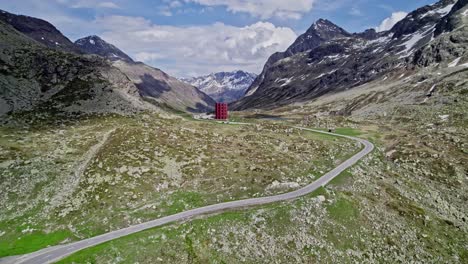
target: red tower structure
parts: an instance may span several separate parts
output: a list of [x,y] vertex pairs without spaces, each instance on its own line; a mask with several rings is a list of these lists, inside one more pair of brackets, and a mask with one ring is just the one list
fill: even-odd
[[215,108],[215,119],[220,120],[227,120],[228,118],[228,104],[226,103],[216,103]]

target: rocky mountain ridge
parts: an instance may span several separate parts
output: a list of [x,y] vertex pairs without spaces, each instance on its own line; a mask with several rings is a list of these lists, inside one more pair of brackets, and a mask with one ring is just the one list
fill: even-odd
[[66,51],[69,52],[80,53],[79,49],[75,46],[73,42],[66,37],[54,26],[50,23],[44,20],[27,16],[21,15],[17,15],[1,10],[0,11],[0,20],[10,25],[18,31],[46,46],[53,49]]
[[119,49],[115,46],[105,41],[98,36],[93,35],[83,38],[79,39],[75,41],[75,45],[84,53],[89,54],[93,54],[98,55],[111,60],[112,61],[116,61],[120,60],[131,63],[134,62],[132,58]]
[[[322,19],[313,24],[310,29],[284,52],[273,54],[266,64],[263,71],[247,91],[245,97],[231,105],[238,110],[257,108],[272,108],[292,103],[311,100],[327,93],[343,91],[372,81],[403,77],[424,67],[438,63],[443,63],[447,64],[459,58],[459,62],[465,62],[466,50],[462,45],[467,43],[466,30],[450,31],[454,28],[466,28],[466,17],[463,13],[466,9],[466,1],[443,0],[434,4],[420,8],[414,11],[388,31],[378,33],[372,30],[361,33],[349,33],[328,21]],[[431,45],[437,43],[440,38],[446,38],[445,35],[452,35],[447,41],[440,42],[439,48]],[[451,25],[442,26],[443,21],[452,21]],[[449,33],[447,34],[435,35],[438,30]]]
[[186,82],[198,88],[210,96],[217,101],[224,102],[231,102],[240,99],[253,82],[257,76],[256,74],[242,71],[225,72],[213,73],[208,75],[197,77],[189,78],[185,78],[181,80]]

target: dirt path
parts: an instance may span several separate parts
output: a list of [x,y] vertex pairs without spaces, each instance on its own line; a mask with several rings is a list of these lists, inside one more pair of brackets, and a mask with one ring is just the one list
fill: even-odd
[[106,143],[109,139],[111,135],[117,129],[113,129],[104,133],[101,139],[98,143],[94,145],[84,154],[82,158],[74,167],[74,171],[63,181],[61,185],[60,192],[55,195],[51,200],[51,204],[52,208],[59,206],[65,201],[68,196],[72,194],[79,184],[82,177],[85,171],[91,162]]

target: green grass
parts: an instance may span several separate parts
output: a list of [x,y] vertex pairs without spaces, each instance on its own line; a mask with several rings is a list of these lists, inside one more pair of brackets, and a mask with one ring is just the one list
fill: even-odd
[[342,186],[347,184],[351,179],[353,175],[347,170],[345,170],[332,180],[329,184],[335,186]]
[[359,215],[359,213],[352,202],[345,196],[340,196],[335,203],[332,204],[327,207],[329,214],[332,218],[338,222],[347,223],[354,222],[354,221]]
[[25,235],[17,239],[13,239],[9,241],[0,241],[0,257],[10,256],[28,253],[36,251],[40,249],[45,248],[52,245],[56,245],[65,240],[73,236],[71,232],[67,230],[58,231],[46,234],[42,232],[34,232],[28,235]]
[[171,195],[171,200],[173,201],[170,205],[166,204],[164,207],[166,208],[165,214],[169,215],[181,212],[189,209],[194,208],[200,207],[206,205],[205,199],[203,197],[200,193],[194,192],[181,192],[181,191],[175,193]]
[[338,128],[334,131],[333,131],[334,133],[342,135],[353,136],[359,136],[363,133],[358,130],[353,128]]

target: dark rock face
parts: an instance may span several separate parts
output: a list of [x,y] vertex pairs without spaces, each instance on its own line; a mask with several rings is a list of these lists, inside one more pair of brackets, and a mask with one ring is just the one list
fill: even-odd
[[106,42],[97,36],[90,36],[83,38],[76,41],[75,44],[83,53],[92,54],[98,55],[104,57],[113,61],[122,60],[128,62],[134,62],[129,56],[115,46]]
[[51,24],[49,22],[36,18],[21,15],[17,15],[6,12],[7,11],[0,10],[0,20],[10,25],[20,32],[42,44],[50,48],[69,52],[80,53],[73,43]]
[[442,19],[437,25],[434,34],[436,37],[443,33],[444,32],[449,32],[453,30],[459,25],[463,23],[459,17],[454,15],[457,12],[461,10],[468,5],[468,0],[459,0],[455,5],[447,16],[443,18]]
[[[319,20],[289,48],[286,52],[273,54],[265,65],[264,70],[247,91],[245,96],[240,100],[231,104],[232,108],[238,110],[253,108],[274,108],[282,105],[314,99],[327,93],[336,92],[355,87],[377,79],[383,79],[396,72],[409,71],[419,67],[450,60],[461,56],[467,48],[461,47],[467,43],[463,33],[451,34],[450,40],[438,42],[433,33],[442,21],[461,21],[455,17],[461,13],[453,11],[459,6],[466,6],[466,0],[462,0],[455,5],[456,0],[443,0],[433,5],[426,6],[411,13],[404,19],[395,25],[391,30],[379,33],[371,29],[361,33],[350,34],[326,20]],[[461,26],[457,23],[455,28]]]
[[319,19],[303,34],[299,36],[297,40],[284,52],[279,52],[275,53],[270,57],[266,63],[262,72],[256,79],[251,86],[246,92],[246,94],[252,93],[253,87],[259,86],[262,82],[264,80],[265,74],[271,66],[280,60],[294,55],[295,54],[309,50],[310,50],[320,45],[325,42],[336,38],[340,38],[347,37],[351,35],[343,29],[334,24],[328,20],[323,19]]
[[[394,33],[393,38],[396,39],[403,37],[401,36],[412,34],[429,24],[435,24],[439,22],[442,14],[447,15],[451,9],[450,5],[451,6],[455,4],[456,0],[443,0],[431,5],[425,6],[414,11],[408,14],[408,16],[396,24],[390,31]],[[448,8],[447,9],[446,13],[442,13],[444,8]]]
[[[468,11],[468,0],[459,0],[452,9],[449,14],[440,20],[435,27],[434,35],[436,38],[434,41],[420,49],[414,55],[412,63],[419,67],[426,67],[433,64],[453,61],[454,59],[461,58],[465,55],[467,51],[466,47],[468,46],[468,25],[463,22],[463,18],[467,15],[463,14]],[[449,33],[447,34],[441,34],[443,33]]]
[[338,38],[349,37],[350,35],[348,32],[329,21],[329,20],[320,19],[312,25],[306,33],[298,37],[298,39],[285,51],[286,55],[292,55],[301,52],[309,50],[321,44],[326,41]]

